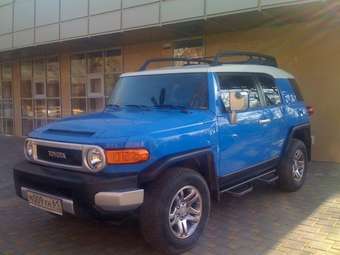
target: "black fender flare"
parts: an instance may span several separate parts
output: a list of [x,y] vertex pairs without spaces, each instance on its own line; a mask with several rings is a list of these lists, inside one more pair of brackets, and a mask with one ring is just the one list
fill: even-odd
[[308,158],[309,162],[311,159],[311,148],[312,144],[311,131],[311,126],[308,122],[307,124],[304,124],[293,127],[290,131],[288,137],[285,142],[282,153],[281,158],[281,160],[286,153],[287,153],[289,146],[294,138],[297,138],[303,141],[305,144],[307,150]]
[[[214,199],[219,199],[219,186],[217,174],[217,170],[211,148],[202,148],[204,149],[199,149],[180,153],[176,154],[172,154],[158,160],[154,163],[139,173],[138,180],[139,185],[143,185],[147,183],[155,180],[165,171],[173,166],[179,165],[183,162],[190,160],[195,160],[199,158],[203,158],[206,165],[205,169],[197,172],[201,173],[207,182],[208,185]],[[197,170],[196,168],[192,170]]]

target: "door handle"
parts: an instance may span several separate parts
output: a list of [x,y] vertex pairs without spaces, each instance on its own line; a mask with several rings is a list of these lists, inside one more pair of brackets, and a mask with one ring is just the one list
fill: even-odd
[[263,124],[261,125],[267,124],[271,122],[271,119],[261,119],[260,121],[259,119],[259,124]]

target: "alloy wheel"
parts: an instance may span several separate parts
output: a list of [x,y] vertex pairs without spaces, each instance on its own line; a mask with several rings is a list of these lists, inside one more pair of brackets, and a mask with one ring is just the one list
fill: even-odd
[[299,149],[295,152],[292,164],[292,168],[293,178],[296,182],[300,182],[302,179],[304,174],[305,166],[305,157],[303,152],[301,152],[303,151]]
[[169,225],[172,232],[176,237],[181,239],[185,239],[193,235],[197,228],[200,222],[202,214],[202,197],[198,189],[193,186],[185,186],[178,191],[173,198],[171,202],[169,213]]

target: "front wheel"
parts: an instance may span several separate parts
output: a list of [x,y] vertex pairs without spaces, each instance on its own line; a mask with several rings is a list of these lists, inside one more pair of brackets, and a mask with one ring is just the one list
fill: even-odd
[[157,181],[149,185],[145,190],[145,200],[141,210],[140,220],[142,232],[146,241],[157,249],[168,254],[176,254],[184,252],[192,248],[198,240],[201,235],[209,217],[210,205],[210,195],[208,187],[203,177],[198,173],[190,169],[178,168],[173,168],[164,173]]
[[301,140],[293,139],[281,164],[280,165],[278,171],[279,179],[278,183],[280,188],[285,191],[291,192],[296,191],[301,188],[305,180],[308,167],[308,159],[307,152],[305,144]]

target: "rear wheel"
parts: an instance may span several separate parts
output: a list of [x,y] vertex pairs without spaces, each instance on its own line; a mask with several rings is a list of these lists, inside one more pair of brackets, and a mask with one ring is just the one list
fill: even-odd
[[210,195],[208,187],[203,177],[198,173],[192,170],[183,168],[174,168],[169,170],[164,174],[155,182],[148,186],[145,190],[145,201],[141,209],[140,221],[142,232],[146,241],[157,249],[168,254],[176,254],[184,252],[192,248],[199,238],[203,231],[208,219],[210,208]]
[[291,192],[296,191],[301,188],[305,180],[308,167],[308,159],[307,152],[305,144],[301,140],[293,139],[282,162],[279,167],[278,171],[279,179],[279,186],[282,190]]

